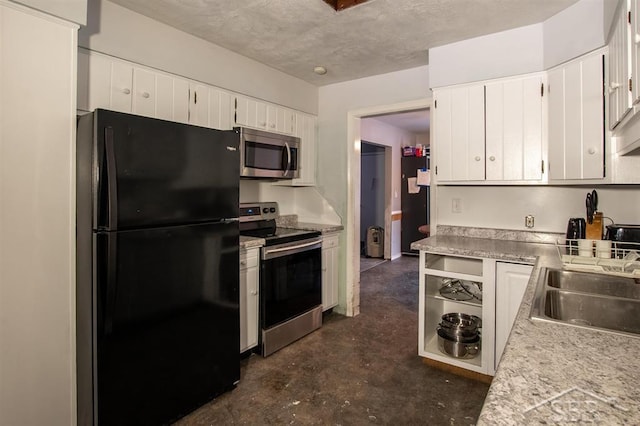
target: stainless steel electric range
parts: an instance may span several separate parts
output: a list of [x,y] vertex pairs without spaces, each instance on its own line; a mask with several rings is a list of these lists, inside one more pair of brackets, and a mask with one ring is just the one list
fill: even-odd
[[273,202],[240,203],[240,235],[264,238],[266,243],[261,249],[260,276],[260,325],[261,329],[259,346],[261,354],[266,357],[296,340],[317,329],[322,326],[321,246],[322,240],[320,232],[278,227],[275,222],[279,214],[277,203]]

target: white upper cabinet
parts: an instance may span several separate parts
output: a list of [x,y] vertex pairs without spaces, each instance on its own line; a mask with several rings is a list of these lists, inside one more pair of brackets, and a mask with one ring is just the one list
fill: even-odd
[[317,120],[315,116],[299,112],[295,112],[295,119],[296,129],[293,135],[300,138],[301,144],[298,159],[299,165],[300,177],[295,179],[281,180],[273,183],[274,185],[281,186],[315,186],[316,182],[316,146]]
[[518,78],[489,83],[485,85],[485,93],[486,171],[486,180],[493,181],[525,181],[542,179],[543,113],[542,93],[544,80],[542,74],[528,77]]
[[195,82],[191,82],[189,86],[189,91],[190,95],[189,102],[189,123],[205,127],[208,127],[209,123],[209,88],[205,85]]
[[604,71],[603,67],[606,59],[605,50],[601,49],[550,70],[548,74],[548,103],[549,177],[550,181],[565,180],[600,179],[604,178]]
[[434,90],[435,109],[434,114],[434,130],[437,143],[437,173],[439,181],[473,181],[484,180],[485,176],[484,123],[484,85],[472,85],[468,86],[446,88]]
[[242,95],[235,95],[234,102],[233,124],[238,126],[254,128],[260,130],[290,135],[294,135],[296,130],[296,114],[293,110]]
[[189,115],[189,81],[184,79],[163,74],[156,75],[156,117],[162,119],[184,123],[188,123]]
[[122,112],[132,112],[133,66],[101,55],[93,55],[80,51],[78,57],[78,109],[89,111],[99,108],[104,108]]
[[140,115],[224,130],[231,129],[231,93],[221,89],[177,76],[127,62],[105,55],[80,49],[78,57],[78,109],[86,111],[102,108],[123,112],[128,112]]
[[640,5],[638,0],[631,1],[629,19],[630,17],[630,39],[631,59],[632,81],[632,100],[633,104],[640,102]]
[[[637,89],[633,90],[631,50],[631,25],[629,22],[631,17],[629,0],[623,0],[616,16],[614,23],[614,28],[609,45],[609,85],[608,89],[609,99],[609,125],[610,129],[615,128],[631,109],[632,103],[632,92],[637,93]],[[633,51],[635,52],[637,48],[634,42]],[[633,72],[638,73],[637,65]],[[636,55],[634,52],[634,60]],[[634,5],[634,12],[636,8]]]
[[144,69],[138,68],[134,68],[133,77],[132,110],[133,113],[150,117],[156,117],[156,73],[150,72]]
[[543,175],[542,169],[544,128],[542,91],[544,78],[540,74],[462,86],[434,89],[435,110],[434,123],[437,174],[439,182],[503,182],[540,181]]

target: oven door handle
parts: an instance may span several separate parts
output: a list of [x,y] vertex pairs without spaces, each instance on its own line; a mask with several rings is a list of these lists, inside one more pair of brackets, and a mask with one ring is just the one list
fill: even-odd
[[316,239],[309,242],[290,246],[271,248],[265,248],[263,252],[263,261],[271,258],[284,256],[310,250],[321,247],[322,239]]

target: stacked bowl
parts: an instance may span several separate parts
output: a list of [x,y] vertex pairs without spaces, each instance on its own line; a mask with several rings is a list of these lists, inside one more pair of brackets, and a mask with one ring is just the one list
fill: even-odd
[[438,345],[441,352],[453,357],[467,359],[476,357],[480,351],[480,339],[481,320],[479,317],[462,313],[448,313],[443,315],[437,329],[438,337]]

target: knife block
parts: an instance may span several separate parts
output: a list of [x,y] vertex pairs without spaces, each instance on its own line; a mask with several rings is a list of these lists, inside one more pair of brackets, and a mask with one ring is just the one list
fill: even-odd
[[602,212],[595,212],[593,217],[593,221],[590,225],[587,221],[586,228],[585,237],[586,239],[601,240],[603,236],[603,216]]

